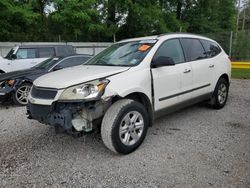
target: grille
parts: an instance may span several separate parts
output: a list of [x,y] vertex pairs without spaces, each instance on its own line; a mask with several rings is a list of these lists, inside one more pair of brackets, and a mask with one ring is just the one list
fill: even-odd
[[54,99],[57,93],[57,90],[56,89],[42,88],[38,88],[33,86],[31,92],[32,97],[36,98],[45,99]]

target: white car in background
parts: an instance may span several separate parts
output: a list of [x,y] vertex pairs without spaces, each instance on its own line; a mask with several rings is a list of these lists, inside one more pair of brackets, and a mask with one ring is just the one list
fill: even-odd
[[127,154],[135,150],[143,142],[148,128],[156,117],[201,101],[208,101],[214,109],[218,109],[223,108],[227,100],[231,74],[231,64],[227,54],[223,50],[217,42],[208,38],[196,35],[188,34],[167,34],[162,35],[124,40],[117,43],[108,48],[91,59],[84,65],[66,69],[44,75],[35,81],[29,96],[29,101],[27,109],[30,118],[35,119],[42,123],[52,125],[57,129],[62,128],[69,133],[76,134],[82,132],[90,132],[94,130],[101,130],[101,134],[104,144],[111,150],[118,153]]
[[72,46],[70,45],[23,45],[21,46],[17,46],[12,48],[4,58],[0,57],[0,74],[19,70],[28,69],[40,63],[50,57],[54,57],[55,56],[60,57],[64,57],[66,56],[75,54],[75,52]]

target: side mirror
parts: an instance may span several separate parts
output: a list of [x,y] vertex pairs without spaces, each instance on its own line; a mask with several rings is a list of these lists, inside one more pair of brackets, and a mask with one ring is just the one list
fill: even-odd
[[63,67],[59,65],[56,65],[53,69],[53,71],[55,71],[63,69]]
[[11,54],[10,58],[8,59],[12,60],[17,58],[16,54]]
[[158,57],[154,60],[152,62],[152,68],[155,68],[165,66],[171,66],[175,65],[175,63],[173,59],[169,57],[161,56]]

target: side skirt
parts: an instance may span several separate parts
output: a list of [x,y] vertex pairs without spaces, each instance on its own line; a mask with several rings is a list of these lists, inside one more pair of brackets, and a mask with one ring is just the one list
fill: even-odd
[[154,112],[154,120],[155,120],[163,116],[174,112],[184,108],[200,102],[207,100],[211,98],[213,93],[209,93],[209,94],[202,95],[192,99],[182,102],[179,103],[175,105],[168,107],[165,108]]

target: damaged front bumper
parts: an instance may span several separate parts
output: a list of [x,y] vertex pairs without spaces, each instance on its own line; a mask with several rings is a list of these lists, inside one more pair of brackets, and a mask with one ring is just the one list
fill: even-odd
[[43,105],[33,104],[30,102],[28,103],[27,110],[28,118],[37,120],[41,123],[50,125],[55,126],[59,126],[63,128],[69,132],[78,132],[80,131],[89,132],[96,128],[99,119],[103,116],[105,111],[111,104],[111,100],[104,101],[103,99],[96,101],[67,102],[60,102],[58,101],[51,104],[53,105]]
[[0,84],[0,102],[4,102],[9,100],[12,94],[12,93],[14,90],[11,86],[5,85],[7,86],[4,86]]

